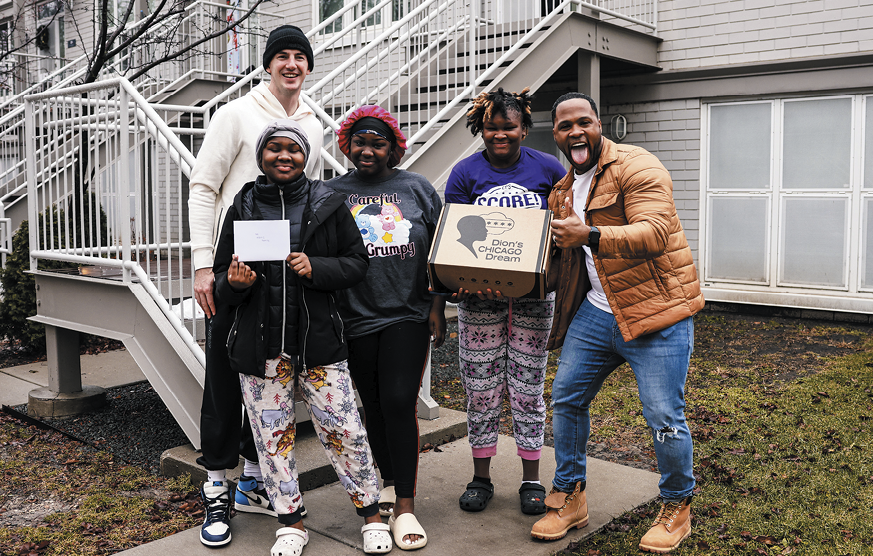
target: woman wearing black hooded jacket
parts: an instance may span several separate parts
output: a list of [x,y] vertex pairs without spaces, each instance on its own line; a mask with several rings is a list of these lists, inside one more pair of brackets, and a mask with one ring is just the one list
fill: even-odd
[[[282,353],[283,339],[286,346],[300,346],[301,365],[312,367],[347,359],[347,346],[343,337],[343,325],[337,310],[335,291],[348,288],[360,282],[366,274],[368,258],[357,227],[341,196],[318,180],[309,180],[304,176],[299,179],[309,181],[309,201],[302,208],[302,252],[307,255],[312,266],[312,278],[301,277],[289,270],[285,261],[255,262],[249,265],[259,277],[251,288],[239,293],[227,284],[227,273],[233,254],[233,222],[237,220],[283,220],[278,185],[252,181],[244,186],[229,209],[219,239],[215,264],[216,291],[221,301],[233,306],[239,306],[228,341],[230,356],[253,375],[252,368],[258,368],[263,378],[265,360],[278,357]],[[283,194],[286,214],[293,215],[296,201],[293,194]],[[285,184],[285,189],[296,184]],[[285,323],[283,336],[283,310]]]
[[[386,553],[393,548],[388,526],[381,522],[378,505],[379,491],[368,439],[357,409],[347,362],[348,353],[334,292],[354,285],[365,277],[369,261],[360,234],[343,198],[320,181],[308,179],[302,171],[310,149],[304,132],[294,120],[276,120],[267,126],[258,141],[258,165],[265,174],[242,188],[228,212],[220,235],[214,265],[216,302],[231,307],[234,320],[227,342],[231,366],[239,373],[243,399],[250,417],[265,489],[281,523],[272,555],[299,555],[309,539],[302,521],[302,503],[293,448],[295,441],[295,382],[299,387],[322,445],[365,525],[362,529],[365,553]],[[285,260],[243,263],[234,252],[234,223],[255,220],[289,220],[290,253]]]

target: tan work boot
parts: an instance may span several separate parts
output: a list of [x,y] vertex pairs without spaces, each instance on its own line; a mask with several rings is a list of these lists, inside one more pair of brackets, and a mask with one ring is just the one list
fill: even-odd
[[547,540],[555,540],[563,538],[572,527],[583,528],[588,524],[589,518],[585,491],[580,491],[582,482],[578,482],[573,493],[569,494],[560,491],[553,487],[550,493],[545,499],[544,503],[548,509],[546,515],[534,524],[531,533],[531,537]]
[[642,551],[657,553],[668,553],[679,546],[679,544],[691,534],[691,517],[690,510],[691,496],[679,502],[662,503],[660,511],[651,528],[643,537],[640,542],[639,547]]

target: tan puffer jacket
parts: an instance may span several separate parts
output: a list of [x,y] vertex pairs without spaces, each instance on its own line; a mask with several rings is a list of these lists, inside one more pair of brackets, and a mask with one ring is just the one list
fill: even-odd
[[[592,186],[588,196],[585,216],[586,224],[597,227],[601,234],[598,251],[594,255],[595,266],[610,306],[625,341],[666,328],[700,311],[704,303],[691,251],[677,215],[672,195],[672,182],[668,172],[657,158],[643,148],[615,143],[603,137],[603,146]],[[582,248],[564,250],[554,248],[549,278],[557,292],[555,314],[548,349],[560,348],[570,324],[590,287]],[[572,195],[573,169],[552,190],[548,203],[556,218],[565,218],[568,211],[564,206],[564,199]]]

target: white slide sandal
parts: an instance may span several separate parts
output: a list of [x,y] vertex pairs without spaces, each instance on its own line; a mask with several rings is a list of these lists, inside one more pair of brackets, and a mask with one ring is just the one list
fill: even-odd
[[[423,548],[427,543],[428,539],[424,530],[413,513],[405,513],[398,516],[392,516],[389,520],[389,525],[393,534],[395,543],[401,550],[413,550]],[[408,535],[418,535],[422,538],[407,544],[402,538]]]
[[[396,504],[396,497],[395,488],[393,485],[384,488],[381,490],[380,495],[379,504]],[[385,510],[380,507],[379,512],[381,517],[389,517],[393,515],[393,508],[390,510]]]

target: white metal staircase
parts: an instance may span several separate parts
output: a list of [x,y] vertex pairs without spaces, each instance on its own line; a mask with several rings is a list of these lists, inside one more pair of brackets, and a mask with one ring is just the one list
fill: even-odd
[[[266,74],[259,68],[202,106],[151,104],[137,87],[120,77],[26,96],[18,137],[26,137],[26,176],[11,190],[26,193],[30,231],[31,267],[37,274],[39,306],[35,320],[50,326],[122,339],[195,446],[199,447],[199,414],[205,358],[196,338],[202,337],[203,324],[192,311],[193,275],[187,231],[187,179],[211,113],[224,102],[243,95]],[[647,6],[647,20],[637,12],[600,6],[577,0],[558,2],[518,2],[519,11],[498,13],[493,1],[424,0],[397,21],[376,25],[376,15],[393,5],[391,0],[384,0],[355,18],[360,2],[352,2],[309,32],[318,62],[303,98],[325,123],[326,146],[322,153],[330,172],[344,172],[346,165],[333,140],[333,131],[349,112],[364,103],[380,103],[397,116],[409,138],[410,150],[402,165],[426,176],[440,187],[454,162],[474,151],[479,141],[467,132],[462,115],[468,100],[483,89],[501,86],[510,90],[540,87],[562,63],[580,49],[597,53],[597,41],[590,43],[591,34],[642,44],[635,62],[655,66],[655,43],[651,36],[625,27],[654,28],[655,2],[624,2],[632,7]],[[81,209],[83,195],[94,194],[108,221],[107,234],[91,223],[95,217]],[[39,271],[39,260],[63,260],[75,268],[66,273]],[[177,90],[181,77],[151,91],[166,93]],[[594,13],[622,21],[621,26],[589,16]],[[46,206],[63,210],[64,218],[53,219]],[[538,10],[549,3],[554,8],[542,15]],[[430,398],[426,379],[423,399]]]

